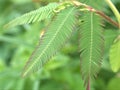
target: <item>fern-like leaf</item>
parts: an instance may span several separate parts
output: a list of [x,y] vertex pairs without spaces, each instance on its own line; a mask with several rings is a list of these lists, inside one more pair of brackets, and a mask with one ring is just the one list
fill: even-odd
[[55,54],[58,49],[60,49],[61,45],[63,45],[65,42],[67,38],[69,38],[72,33],[73,29],[74,24],[75,26],[76,20],[76,9],[73,7],[69,7],[62,11],[57,15],[55,19],[48,28],[48,29],[45,33],[43,37],[41,38],[40,43],[36,49],[33,54],[30,58],[28,62],[27,62],[23,72],[22,76],[25,76],[41,68],[51,57],[52,56]]
[[12,27],[18,25],[26,24],[33,23],[34,22],[43,20],[51,17],[54,13],[53,10],[59,5],[56,3],[51,3],[46,6],[42,7],[38,9],[25,14],[13,20],[4,26],[7,27]]
[[91,88],[89,87],[90,85],[90,80],[94,78],[98,72],[99,71],[103,53],[103,50],[104,46],[103,48],[104,43],[103,34],[101,29],[102,29],[100,25],[100,21],[101,21],[100,17],[94,13],[91,12],[91,13],[86,12],[83,17],[83,22],[81,26],[79,27],[81,28],[79,32],[80,32],[80,39],[79,43],[80,51],[81,69],[83,79],[85,82],[85,86],[87,85],[87,90],[89,90],[88,88]]

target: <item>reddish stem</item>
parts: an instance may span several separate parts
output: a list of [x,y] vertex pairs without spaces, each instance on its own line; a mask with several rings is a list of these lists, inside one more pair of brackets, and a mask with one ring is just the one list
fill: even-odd
[[89,78],[86,90],[90,90],[90,80]]
[[105,19],[107,21],[115,26],[119,28],[119,24],[111,19],[111,18],[104,14],[103,12],[99,11],[95,11],[95,12]]
[[75,4],[73,5],[79,6],[83,6],[89,10],[90,12],[94,12],[101,16],[103,18],[110,23],[115,26],[119,28],[120,28],[120,26],[117,22],[113,20],[108,16],[106,15],[102,12],[95,9],[88,5],[81,3],[77,1],[73,1],[75,0],[71,1]]

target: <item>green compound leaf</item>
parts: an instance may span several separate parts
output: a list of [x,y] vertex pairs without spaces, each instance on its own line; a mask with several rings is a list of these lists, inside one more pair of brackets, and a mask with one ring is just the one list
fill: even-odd
[[40,43],[36,49],[33,53],[29,60],[25,66],[22,76],[25,76],[35,71],[36,71],[42,67],[56,52],[56,51],[60,49],[60,48],[71,35],[72,34],[74,25],[78,22],[76,22],[77,18],[76,20],[76,14],[77,10],[73,7],[69,7],[62,11],[57,15],[55,19],[48,28],[48,29],[43,36],[40,41]]
[[41,7],[38,9],[25,14],[13,20],[4,26],[7,27],[13,27],[17,25],[27,24],[32,23],[34,22],[43,20],[51,17],[54,13],[53,10],[59,5],[56,3],[51,3],[47,5],[48,6]]
[[80,32],[80,36],[79,45],[80,51],[81,55],[80,53],[81,68],[82,76],[85,83],[85,86],[89,88],[90,88],[90,80],[94,78],[98,72],[100,68],[101,62],[101,61],[103,58],[104,41],[103,37],[103,33],[102,29],[100,25],[101,21],[101,18],[97,15],[95,13],[85,12],[86,13],[82,15],[84,15],[82,19],[83,19],[83,22],[81,26],[80,27],[79,34]]
[[120,68],[120,35],[119,35],[113,44],[110,50],[110,61],[111,67],[114,72],[117,72]]

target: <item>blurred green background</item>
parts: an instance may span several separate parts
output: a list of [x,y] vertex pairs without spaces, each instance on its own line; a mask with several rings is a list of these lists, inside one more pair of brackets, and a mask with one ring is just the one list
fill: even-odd
[[[74,32],[71,38],[57,54],[56,56],[55,56],[41,69],[39,71],[28,77],[24,78],[21,77],[21,72],[26,62],[30,56],[32,52],[38,43],[39,42],[40,34],[49,21],[36,22],[36,23],[28,25],[24,25],[11,28],[7,29],[2,27],[11,20],[25,13],[38,8],[52,1],[59,1],[57,0],[0,0],[0,90],[85,90],[82,79],[81,80],[80,67],[80,63],[78,49],[78,32]],[[105,29],[105,49],[104,58],[101,70],[100,71],[97,78],[92,83],[92,90],[120,90],[120,73],[113,73],[110,67],[109,60],[109,49],[113,41],[116,37],[117,33],[117,29],[111,25],[106,22],[104,27]],[[116,19],[115,18],[112,12],[109,7],[105,4],[104,3],[104,0],[99,0],[99,1],[105,5],[102,9],[107,15],[114,19]],[[119,11],[120,9],[120,1],[118,0],[112,0],[118,9]],[[98,4],[93,2],[92,5],[98,6],[96,5]],[[89,0],[83,0],[86,4]]]

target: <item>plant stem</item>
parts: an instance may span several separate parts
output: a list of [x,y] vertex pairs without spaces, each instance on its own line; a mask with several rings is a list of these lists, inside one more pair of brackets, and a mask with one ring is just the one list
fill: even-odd
[[119,24],[119,29],[120,27],[120,14],[116,7],[115,6],[111,1],[112,0],[106,0],[107,3],[115,15],[117,19]]
[[97,15],[98,14],[110,23],[119,28],[119,24],[118,23],[114,21],[109,17],[102,12],[100,11],[96,11]]
[[89,78],[86,90],[90,90],[90,80]]
[[99,15],[107,21],[113,25],[119,28],[120,28],[120,24],[113,20],[108,16],[102,12],[97,10],[96,10],[90,6],[80,2],[73,0],[72,3],[76,6],[84,6],[88,11],[97,13]]

